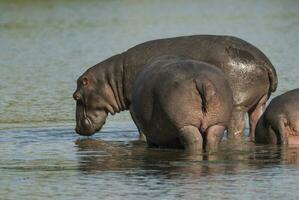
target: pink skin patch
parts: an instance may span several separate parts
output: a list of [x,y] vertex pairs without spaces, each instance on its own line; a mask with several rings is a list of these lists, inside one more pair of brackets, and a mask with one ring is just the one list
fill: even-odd
[[291,135],[291,133],[288,137],[288,144],[290,145],[294,145],[299,146],[299,133],[296,135]]
[[299,146],[299,121],[294,121],[296,122],[291,123],[285,119],[284,120],[284,131],[280,134],[284,134],[284,137],[287,142],[288,145],[292,145]]
[[288,145],[294,145],[299,146],[299,121],[297,120],[294,122],[292,122],[292,126],[288,125],[287,127],[286,125],[286,132],[288,141]]

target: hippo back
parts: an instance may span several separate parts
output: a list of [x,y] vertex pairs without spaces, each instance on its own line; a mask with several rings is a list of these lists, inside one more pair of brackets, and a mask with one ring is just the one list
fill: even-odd
[[256,88],[254,84],[265,85],[265,88],[261,88],[262,92],[270,93],[276,90],[277,84],[277,78],[275,70],[269,60],[262,52],[252,45],[238,38],[229,36],[201,35],[195,35],[193,36],[189,36],[163,39],[155,40],[143,43],[132,48],[125,52],[124,53],[124,73],[126,77],[124,81],[127,99],[130,101],[131,97],[132,86],[139,72],[143,69],[145,65],[155,58],[164,55],[174,55],[187,57],[196,60],[207,62],[220,68],[226,75],[234,93],[234,98],[235,104],[241,104],[243,103],[252,104],[256,103],[249,97],[253,95],[249,92],[248,96],[241,93],[249,87]]

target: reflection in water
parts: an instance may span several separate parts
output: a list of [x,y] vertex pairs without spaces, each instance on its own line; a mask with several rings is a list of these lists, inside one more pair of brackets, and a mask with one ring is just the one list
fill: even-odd
[[96,199],[100,196],[104,199],[150,199],[154,198],[169,199],[198,199],[199,195],[211,199],[241,199],[247,199],[254,195],[264,199],[282,199],[281,193],[288,193],[291,199],[298,197],[297,186],[299,179],[299,148],[292,147],[266,146],[259,146],[249,143],[235,145],[226,143],[221,144],[219,153],[210,154],[188,155],[182,150],[156,149],[147,148],[145,143],[137,141],[138,135],[137,130],[133,130],[130,124],[115,123],[110,128],[106,129],[95,137],[86,139],[79,139],[72,129],[59,128],[16,130],[0,131],[0,176],[0,191],[2,199],[17,199],[21,196],[25,199],[46,199],[50,197],[54,199],[79,199]]
[[299,167],[299,148],[297,147],[284,147],[282,153],[282,159],[284,164],[293,164]]
[[185,178],[197,179],[203,176],[207,176],[219,174],[237,174],[241,171],[248,170],[257,170],[269,166],[285,164],[294,164],[299,166],[299,148],[291,148],[275,146],[256,146],[250,143],[234,146],[225,143],[221,146],[220,151],[211,155],[204,154],[192,155],[185,154],[183,150],[163,149],[157,149],[147,148],[144,142],[135,141],[128,145],[122,145],[115,143],[93,139],[76,140],[79,169],[80,170],[87,173],[101,173],[107,171],[118,171],[135,170],[142,171],[145,177],[149,173],[160,174],[167,177],[176,179],[182,176]]
[[[149,192],[154,191],[163,192],[168,193],[175,188],[175,194],[179,195],[179,199],[197,199],[200,194],[208,195],[213,199],[228,199],[235,198],[239,199],[243,195],[245,199],[256,195],[257,191],[264,191],[258,195],[269,199],[282,198],[274,195],[276,192],[274,188],[284,191],[291,191],[292,198],[298,194],[294,193],[295,186],[288,186],[286,185],[297,183],[296,179],[289,181],[280,182],[280,180],[286,180],[289,175],[298,173],[298,169],[290,174],[284,164],[295,164],[298,168],[299,154],[299,148],[281,148],[277,146],[258,146],[248,143],[246,145],[234,146],[227,144],[222,145],[219,152],[212,155],[186,155],[182,150],[151,149],[139,142],[132,142],[128,145],[124,145],[92,139],[85,140],[76,140],[79,168],[82,174],[87,174],[95,176],[99,176],[109,173],[114,173],[116,180],[125,175],[124,184],[131,188],[139,188],[149,196]],[[155,180],[155,184],[149,181]]]

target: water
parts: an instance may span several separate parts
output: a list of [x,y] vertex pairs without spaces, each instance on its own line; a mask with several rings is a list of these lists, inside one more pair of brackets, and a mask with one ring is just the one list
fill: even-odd
[[299,59],[299,2],[294,0],[245,1],[229,0],[193,1],[163,0],[92,1],[74,1],[12,0],[0,0],[0,187],[0,199],[151,199],[155,198],[172,199],[298,199],[299,163],[299,148],[293,147],[256,146],[249,143],[238,145],[222,144],[220,153],[210,155],[189,156],[178,150],[147,149],[144,143],[138,141],[138,135],[128,113],[124,112],[114,117],[110,117],[102,132],[91,138],[80,137],[73,132],[75,104],[71,97],[76,85],[76,78],[89,67],[106,58],[144,41],[157,38],[196,34],[224,34],[238,36],[250,42],[262,50],[269,58],[277,70],[279,77],[279,86],[275,96],[299,86],[297,74]]
[[72,128],[53,128],[19,129],[0,131],[1,141],[0,151],[2,152],[0,164],[1,173],[0,186],[1,199],[49,199],[136,199],[140,198],[145,199],[161,198],[166,199],[251,199],[254,195],[254,199],[298,199],[299,163],[299,148],[283,148],[272,146],[256,146],[249,144],[234,146],[223,143],[218,154],[189,156],[178,150],[146,149],[145,144],[136,140],[138,135],[132,123],[126,122],[110,123],[98,136],[91,138],[80,138],[74,134]]

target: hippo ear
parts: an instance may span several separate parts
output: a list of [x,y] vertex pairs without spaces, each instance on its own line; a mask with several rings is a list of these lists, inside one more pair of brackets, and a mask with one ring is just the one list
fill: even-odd
[[89,84],[89,81],[87,77],[85,76],[84,78],[83,76],[82,83],[85,87],[86,86]]

